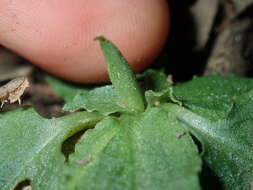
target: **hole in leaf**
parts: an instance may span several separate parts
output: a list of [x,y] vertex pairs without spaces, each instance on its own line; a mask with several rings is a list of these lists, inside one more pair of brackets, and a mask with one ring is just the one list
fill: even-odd
[[198,140],[200,139],[198,139],[192,134],[190,134],[194,142],[197,146],[199,154],[202,154],[204,150],[203,151],[203,146],[201,142]]
[[24,179],[24,180],[18,183],[14,189],[15,190],[32,190],[31,181],[31,179]]
[[62,143],[61,151],[65,157],[65,162],[68,162],[69,156],[71,154],[75,152],[75,146],[78,141],[84,133],[87,130],[83,130],[71,136]]
[[202,188],[202,190],[207,190],[212,189],[219,190],[223,190],[224,188],[222,184],[219,180],[219,179],[215,174],[204,161],[203,164],[202,170],[199,177],[201,186]]

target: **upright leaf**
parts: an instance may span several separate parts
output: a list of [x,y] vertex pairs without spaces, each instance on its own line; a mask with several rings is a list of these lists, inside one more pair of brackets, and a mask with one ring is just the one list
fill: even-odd
[[112,83],[115,88],[115,90],[117,97],[118,104],[127,110],[131,112],[136,112],[136,113],[145,111],[144,110],[144,104],[143,95],[139,87],[134,74],[129,66],[127,62],[115,45],[101,36],[96,38],[100,43],[105,59],[107,65],[107,69],[109,74],[110,79]]
[[[50,85],[57,95],[64,99],[66,103],[63,108],[63,111],[67,111],[72,112],[82,109],[89,111],[89,112],[96,111],[104,115],[108,115],[112,113],[119,112],[124,112],[124,108],[118,105],[117,97],[116,96],[115,91],[111,85],[108,85],[100,87],[91,88],[91,87],[87,88],[70,84],[51,76],[48,76],[47,79],[48,84]],[[138,75],[138,79],[142,81],[142,86],[147,89],[152,90],[160,94],[164,94],[165,91],[169,91],[169,86],[166,80],[167,78],[163,71],[148,70],[143,73]],[[167,97],[167,95],[163,97]]]

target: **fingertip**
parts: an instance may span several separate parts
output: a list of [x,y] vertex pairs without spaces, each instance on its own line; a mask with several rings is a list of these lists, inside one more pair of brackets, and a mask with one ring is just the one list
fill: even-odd
[[116,1],[112,0],[76,0],[74,3],[67,0],[60,0],[52,1],[48,0],[40,2],[27,0],[21,1],[14,1],[0,1],[0,12],[4,9],[0,16],[0,43],[24,57],[43,69],[49,72],[65,79],[80,82],[90,83],[107,81],[108,78],[104,61],[98,42],[93,39],[101,34],[111,41],[118,47],[129,62],[135,71],[140,71],[150,65],[160,52],[167,38],[169,26],[169,12],[166,0],[120,0]]

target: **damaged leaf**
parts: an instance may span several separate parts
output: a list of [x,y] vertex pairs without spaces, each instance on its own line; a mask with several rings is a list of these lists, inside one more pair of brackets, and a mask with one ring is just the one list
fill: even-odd
[[25,179],[30,179],[32,188],[34,189],[47,190],[56,190],[62,182],[62,175],[61,171],[64,166],[64,157],[61,151],[61,145],[64,140],[79,130],[94,126],[96,122],[102,119],[101,115],[94,113],[79,113],[56,119],[43,119],[31,109],[19,109],[14,111],[1,114],[0,117],[0,166],[0,190],[8,190],[12,189],[21,181]]
[[[189,135],[184,135],[179,139],[176,134],[186,131],[178,121],[174,115],[169,114],[157,108],[147,109],[145,113],[136,116],[130,115],[123,115],[119,118],[109,118],[104,120],[97,125],[94,130],[88,131],[76,146],[76,151],[70,158],[69,166],[65,172],[65,180],[64,187],[69,190],[96,189],[112,189],[116,190],[129,189],[143,189],[147,190],[156,189],[166,189],[171,190],[178,189],[195,190],[200,189],[198,178],[198,172],[200,171],[201,163],[196,146]],[[89,162],[84,165],[79,162],[87,158],[91,158]]]

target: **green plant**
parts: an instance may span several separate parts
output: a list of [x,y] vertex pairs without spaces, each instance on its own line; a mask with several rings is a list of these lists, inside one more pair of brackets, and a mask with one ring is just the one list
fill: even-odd
[[[173,86],[168,84],[166,75],[161,71],[149,70],[142,74],[137,76],[138,82],[124,58],[113,44],[102,37],[98,37],[107,63],[112,85],[103,86],[90,89],[72,86],[52,77],[48,77],[48,82],[53,88],[66,102],[63,110],[75,113],[59,118],[46,119],[42,118],[31,108],[23,108],[0,114],[0,190],[8,190],[14,188],[16,184],[23,180],[29,179],[33,189],[46,190],[121,189],[181,189],[194,190],[201,189],[199,177],[203,160],[215,173],[226,189],[231,190],[252,190],[253,172],[253,108],[253,79],[214,75],[203,77],[196,77],[191,81]],[[62,143],[77,132],[88,128],[94,128],[84,133],[75,146],[75,151],[66,158],[61,152]],[[200,155],[196,144],[193,140],[194,135],[199,141],[203,150]],[[74,112],[79,109],[86,111]],[[138,87],[141,82],[142,88]]]

